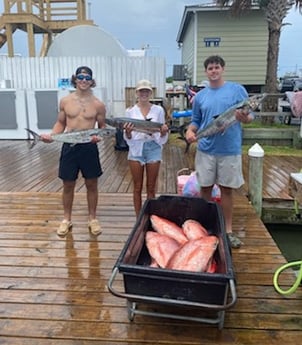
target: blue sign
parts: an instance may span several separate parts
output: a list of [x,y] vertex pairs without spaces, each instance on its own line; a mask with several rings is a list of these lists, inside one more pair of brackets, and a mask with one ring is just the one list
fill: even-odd
[[215,46],[213,47],[218,47],[220,43],[221,39],[222,38],[216,37],[206,37],[205,39],[204,37],[205,46],[208,47]]
[[68,89],[72,87],[71,82],[72,81],[68,78],[60,78],[58,81],[58,88],[61,89]]

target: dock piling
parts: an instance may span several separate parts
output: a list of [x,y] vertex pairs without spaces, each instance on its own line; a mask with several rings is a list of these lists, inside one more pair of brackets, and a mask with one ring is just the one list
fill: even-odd
[[248,150],[249,162],[249,175],[248,192],[249,198],[259,217],[261,217],[262,211],[262,196],[263,174],[263,163],[264,151],[261,146],[257,142]]

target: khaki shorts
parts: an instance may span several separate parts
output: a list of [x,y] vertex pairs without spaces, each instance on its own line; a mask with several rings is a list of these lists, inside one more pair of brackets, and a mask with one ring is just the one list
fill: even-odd
[[242,171],[242,159],[241,155],[223,156],[219,156],[209,155],[201,151],[197,150],[195,158],[195,168],[197,177],[199,184],[203,187],[207,187],[211,186],[215,183],[219,185],[235,189],[241,187],[244,183]]

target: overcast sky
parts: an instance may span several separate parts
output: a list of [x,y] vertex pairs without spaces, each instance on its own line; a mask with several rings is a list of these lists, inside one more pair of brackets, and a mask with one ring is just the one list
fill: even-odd
[[[87,12],[88,16],[102,29],[106,31],[119,40],[123,47],[128,49],[139,49],[143,47],[149,47],[147,51],[148,55],[163,56],[166,60],[168,75],[172,73],[172,65],[181,63],[180,54],[176,40],[182,16],[186,5],[191,5],[200,4],[204,2],[208,3],[211,1],[193,0],[87,0],[88,7]],[[283,28],[281,36],[278,75],[281,76],[288,72],[297,72],[302,74],[302,56],[301,52],[302,30],[302,16],[297,10],[292,10],[287,17],[284,22],[291,23]],[[14,33],[14,42],[15,52],[24,55],[28,55],[27,40],[24,32]],[[0,11],[3,12],[3,1],[0,0]],[[0,51],[0,53],[6,53],[6,44]],[[83,45],[83,49],[85,49],[85,42],[78,42]]]

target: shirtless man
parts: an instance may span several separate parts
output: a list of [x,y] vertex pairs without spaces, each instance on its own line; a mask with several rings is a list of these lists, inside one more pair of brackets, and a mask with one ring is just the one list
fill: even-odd
[[[59,177],[63,182],[63,196],[62,194],[64,213],[64,218],[57,231],[58,236],[65,236],[72,227],[71,217],[75,185],[80,170],[84,178],[87,191],[88,215],[88,228],[92,234],[96,236],[101,233],[101,227],[99,222],[96,218],[96,211],[98,200],[98,178],[102,173],[97,143],[100,139],[94,135],[89,143],[73,145],[64,143],[62,147],[59,168]],[[57,120],[52,129],[51,134],[57,134],[66,131],[91,129],[95,127],[96,123],[99,129],[105,127],[105,119],[106,111],[104,103],[93,95],[92,88],[96,86],[92,71],[88,66],[82,66],[76,69],[75,75],[73,75],[71,81],[76,89],[76,91],[62,98],[60,102],[58,116]],[[42,140],[48,143],[53,141],[49,134],[41,134]]]

